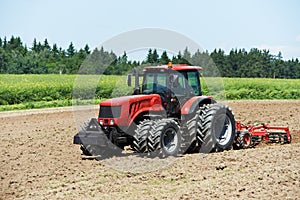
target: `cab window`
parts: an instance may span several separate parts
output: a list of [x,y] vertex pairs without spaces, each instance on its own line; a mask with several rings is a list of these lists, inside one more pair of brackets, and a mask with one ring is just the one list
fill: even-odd
[[187,72],[188,85],[194,90],[196,96],[199,96],[200,94],[200,87],[199,76],[197,71],[192,71],[194,72]]

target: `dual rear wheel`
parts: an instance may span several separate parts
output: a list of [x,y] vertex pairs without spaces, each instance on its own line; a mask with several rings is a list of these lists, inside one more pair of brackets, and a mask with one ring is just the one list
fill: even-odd
[[225,105],[216,103],[217,104],[206,105],[199,108],[194,117],[186,122],[185,126],[180,127],[177,121],[173,119],[146,120],[140,124],[135,132],[133,145],[132,146],[135,151],[139,153],[145,153],[148,155],[173,156],[192,150],[196,148],[196,143],[198,143],[198,147],[202,153],[216,152],[231,149],[235,136],[235,123],[234,116],[230,108]]

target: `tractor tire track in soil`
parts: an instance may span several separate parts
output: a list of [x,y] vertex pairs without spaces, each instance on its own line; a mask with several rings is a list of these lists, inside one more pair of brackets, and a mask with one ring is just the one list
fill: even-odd
[[[97,116],[97,107],[89,109],[83,108],[75,111],[71,108],[64,108],[6,112],[0,113],[1,135],[0,158],[0,199],[203,199],[247,199],[251,198],[260,199],[300,199],[300,101],[279,101],[232,101],[226,102],[232,109],[235,114],[236,119],[246,123],[263,122],[273,125],[289,126],[293,137],[292,143],[285,145],[271,144],[245,150],[232,150],[219,153],[203,154],[188,154],[178,158],[156,159],[138,158],[131,154],[126,157],[97,161],[92,159],[83,159],[79,146],[72,144],[73,137],[79,128],[78,120],[74,120],[74,115],[83,117],[79,121],[88,119],[93,112]],[[164,168],[159,167],[162,162],[167,162]],[[138,173],[128,169],[139,169]],[[88,109],[89,113],[84,115]],[[115,165],[115,169],[110,168]]]

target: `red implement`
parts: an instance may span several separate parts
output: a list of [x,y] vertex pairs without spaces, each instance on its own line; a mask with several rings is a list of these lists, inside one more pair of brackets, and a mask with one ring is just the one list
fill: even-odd
[[268,124],[250,125],[245,125],[238,121],[236,123],[236,130],[237,130],[235,146],[239,148],[248,148],[254,145],[259,143],[261,140],[273,143],[281,143],[286,144],[291,143],[291,135],[288,127],[280,126],[272,126]]

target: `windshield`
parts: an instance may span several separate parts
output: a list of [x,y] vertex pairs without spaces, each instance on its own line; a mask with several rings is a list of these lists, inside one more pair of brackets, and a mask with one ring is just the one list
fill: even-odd
[[166,75],[168,74],[164,73],[146,73],[148,74],[144,77],[143,92],[144,93],[155,93],[160,90],[166,90],[167,88]]
[[142,90],[143,94],[150,94],[155,93],[159,94],[161,93],[165,93],[168,91],[168,87],[176,96],[188,96],[186,95],[193,96],[197,96],[201,95],[200,88],[200,86],[199,75],[197,71],[179,72],[173,71],[171,75],[172,76],[172,80],[173,81],[169,80],[170,83],[167,82],[168,73],[163,72],[159,72],[155,71],[157,72],[147,72],[144,77],[144,80]]

